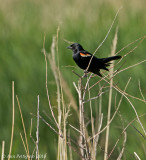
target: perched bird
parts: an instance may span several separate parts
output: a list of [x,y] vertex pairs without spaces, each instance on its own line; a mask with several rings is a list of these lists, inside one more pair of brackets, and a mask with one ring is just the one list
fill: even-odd
[[[73,52],[73,58],[77,65],[82,69],[88,72],[91,72],[98,75],[98,76],[102,77],[102,75],[100,73],[100,69],[103,69],[109,71],[106,67],[110,65],[109,61],[116,60],[121,58],[121,56],[114,56],[106,58],[97,58],[87,51],[83,49],[83,48],[80,44],[76,43],[74,43],[67,47],[67,48],[72,50]],[[90,63],[90,61],[91,57],[92,59]]]

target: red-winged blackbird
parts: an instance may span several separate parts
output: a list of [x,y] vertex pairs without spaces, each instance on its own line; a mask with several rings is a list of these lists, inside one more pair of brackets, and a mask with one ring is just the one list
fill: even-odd
[[[109,71],[106,67],[110,65],[109,61],[116,60],[121,58],[121,56],[114,56],[106,58],[96,58],[94,55],[91,61],[91,64],[90,61],[90,60],[92,56],[92,54],[87,51],[85,51],[81,45],[77,43],[74,43],[67,47],[67,48],[72,50],[73,52],[73,58],[76,63],[81,69],[86,70],[88,66],[88,72],[91,72],[100,76],[101,77],[103,76],[100,73],[100,69],[103,69]],[[88,64],[90,63],[90,65]]]

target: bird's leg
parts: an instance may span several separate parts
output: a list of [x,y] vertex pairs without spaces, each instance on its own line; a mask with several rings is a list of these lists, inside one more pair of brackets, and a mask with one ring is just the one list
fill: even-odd
[[84,70],[84,74],[83,74],[82,78],[87,77],[88,77],[88,73],[90,73],[88,71]]

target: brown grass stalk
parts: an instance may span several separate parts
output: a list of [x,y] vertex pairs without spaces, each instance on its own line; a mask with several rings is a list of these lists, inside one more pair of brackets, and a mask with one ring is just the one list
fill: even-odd
[[[46,54],[45,47],[45,37],[44,40],[43,51],[45,56],[46,68],[46,86],[47,96],[49,97],[48,91],[47,80],[47,61],[46,57],[47,57],[50,63],[51,67],[55,80],[57,88],[57,92],[58,112],[58,120],[56,120],[53,109],[51,105],[50,99],[48,99],[50,107],[51,113],[59,131],[58,136],[58,152],[57,159],[61,159],[66,160],[67,158],[67,144],[70,144],[67,142],[66,135],[66,126],[67,120],[69,113],[70,109],[70,105],[67,109],[64,101],[63,90],[68,90],[64,93],[68,94],[68,97],[71,98],[71,102],[75,110],[77,111],[77,107],[76,105],[73,97],[67,86],[67,84],[63,78],[59,68],[58,49],[58,41],[59,27],[57,30],[57,35],[53,37],[51,48],[51,53],[50,55]],[[55,58],[56,56],[56,51],[57,50],[57,65],[56,62]],[[54,49],[56,48],[56,50]]]
[[[110,121],[111,108],[112,102],[112,92],[113,80],[112,76],[113,77],[112,73],[114,72],[114,67],[112,66],[114,66],[112,62],[111,66],[110,75],[111,80],[110,81],[110,88],[111,88],[109,92],[109,99],[108,108],[107,123],[106,135],[105,144],[105,149],[104,160],[106,160],[108,156],[107,154],[108,152],[109,135],[109,125],[108,125]],[[111,56],[114,56],[116,51],[117,39],[117,35],[118,29],[116,29],[115,36],[113,42],[112,50],[111,51]]]

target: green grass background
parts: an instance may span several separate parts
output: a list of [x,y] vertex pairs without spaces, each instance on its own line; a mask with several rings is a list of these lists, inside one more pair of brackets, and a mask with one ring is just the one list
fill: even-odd
[[[101,57],[109,56],[111,50],[112,40],[114,36],[116,27],[118,26],[118,38],[117,51],[129,43],[146,34],[145,28],[146,28],[145,0],[128,0],[130,1],[122,0],[117,1],[105,0],[69,0],[20,0],[0,0],[0,86],[0,143],[3,139],[6,142],[5,151],[8,155],[11,131],[11,117],[12,113],[11,102],[11,87],[12,81],[15,81],[15,94],[17,94],[19,98],[27,130],[28,136],[29,136],[30,122],[31,117],[29,113],[36,113],[37,99],[37,95],[40,95],[40,112],[44,111],[49,114],[49,111],[45,87],[45,65],[44,56],[42,52],[44,35],[46,33],[46,49],[49,53],[52,40],[52,36],[56,34],[57,27],[60,26],[59,39],[59,54],[60,68],[62,73],[78,103],[77,95],[73,85],[73,81],[77,82],[77,77],[71,72],[72,68],[64,67],[70,65],[75,66],[75,63],[73,62],[71,52],[65,48],[69,45],[63,40],[65,39],[82,44],[86,50],[93,52],[102,41],[104,38],[109,28],[118,9],[122,6],[124,7],[120,12],[112,29],[108,38],[96,54],[96,56]],[[140,80],[142,90],[145,97],[146,91],[146,85],[145,87],[146,78],[145,74],[146,64],[144,63],[140,65],[123,72],[115,78],[122,90],[130,76],[132,79],[127,91],[130,94],[141,98],[138,86],[138,80]],[[40,143],[39,145],[40,153],[44,154],[47,153],[47,159],[56,159],[57,147],[57,137],[42,121],[40,124]],[[125,155],[130,159],[135,150],[143,160],[146,155],[142,146],[146,145],[143,139],[131,126],[126,133],[128,134]],[[26,154],[20,137],[20,132],[23,133],[23,130],[19,113],[16,101],[15,102],[15,130],[12,154]],[[125,58],[126,61],[123,68],[141,61],[145,58],[146,44],[144,40],[135,51]],[[125,124],[126,124],[135,118],[135,114],[128,102],[124,99],[120,108],[120,111],[126,121]],[[53,106],[57,105],[56,98],[56,88],[53,75],[48,63],[48,83],[51,100]],[[120,134],[120,131],[117,125],[121,124],[119,117],[116,117],[115,122],[111,125],[112,129],[110,131],[110,149],[112,148]],[[143,103],[136,100],[130,99],[134,104],[139,115],[145,113],[146,107]],[[108,92],[104,97],[103,107],[104,119],[104,125],[106,122],[107,108]],[[136,46],[136,43],[119,54],[122,55],[126,54],[132,47]],[[33,136],[35,137],[36,124],[35,123],[35,118],[33,118]],[[29,139],[29,147],[32,152],[34,145],[30,138]],[[79,122],[74,119],[72,114],[70,119],[71,123],[77,124]],[[100,143],[104,149],[104,132]],[[137,122],[133,123],[142,133],[142,131]],[[113,154],[113,159],[118,155],[118,149]],[[78,73],[82,74],[82,71],[78,68],[74,68]],[[101,158],[103,153],[98,147]],[[146,120],[144,117],[140,120],[144,123]],[[96,94],[96,88],[92,91]],[[85,112],[88,114],[88,107]],[[114,113],[114,107],[111,112]],[[70,111],[74,114],[73,110]]]

